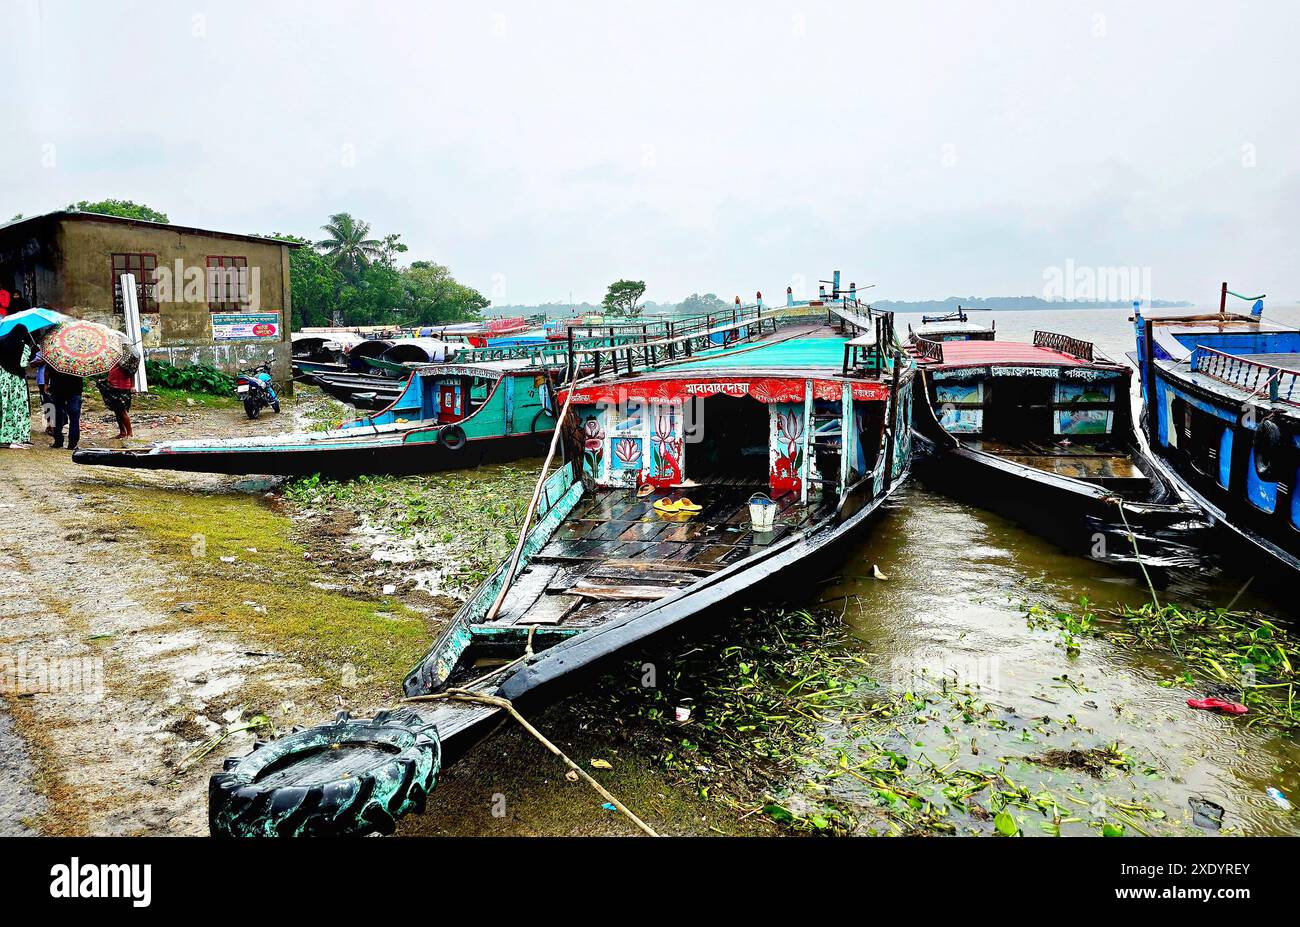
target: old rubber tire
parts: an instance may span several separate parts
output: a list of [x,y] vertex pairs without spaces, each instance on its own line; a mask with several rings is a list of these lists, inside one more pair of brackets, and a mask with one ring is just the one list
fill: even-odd
[[438,434],[438,440],[447,450],[458,451],[464,448],[467,442],[467,438],[463,428],[454,424],[449,424],[441,428]]
[[[531,422],[530,429],[535,444],[540,448],[548,448],[551,441],[551,433],[554,429],[554,421],[553,416],[544,409],[540,409],[536,414]],[[540,432],[538,428],[539,423],[544,418],[550,419],[550,427]]]
[[368,720],[353,720],[343,713],[332,723],[298,731],[259,747],[245,757],[228,759],[224,771],[213,776],[209,784],[209,825],[212,836],[359,836],[373,833],[392,834],[397,819],[408,812],[421,813],[441,767],[441,748],[436,729],[408,708],[393,713],[383,712]]
[[278,415],[281,411],[281,406],[279,401],[277,399],[271,403],[274,412]]
[[1255,471],[1261,481],[1276,482],[1283,473],[1284,464],[1282,459],[1285,451],[1281,430],[1270,418],[1258,423],[1252,442]]
[[247,396],[244,400],[244,407],[247,417],[251,420],[257,418],[260,411],[260,406],[255,398],[251,396]]

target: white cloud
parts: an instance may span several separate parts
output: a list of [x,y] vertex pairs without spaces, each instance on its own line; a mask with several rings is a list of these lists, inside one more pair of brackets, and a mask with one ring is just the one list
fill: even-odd
[[76,3],[5,0],[7,87],[0,104],[7,141],[0,148],[0,192],[10,213],[44,211],[77,199],[121,196],[149,202],[178,221],[234,230],[313,233],[329,213],[345,209],[407,239],[413,256],[436,259],[485,292],[502,273],[511,301],[598,297],[614,276],[645,277],[651,299],[673,300],[693,291],[779,294],[795,273],[813,280],[837,266],[884,298],[1037,292],[1044,265],[1151,265],[1158,297],[1204,299],[1225,276],[1261,291],[1286,292],[1294,276],[1300,165],[1300,86],[1290,73],[1300,11],[1291,3],[1084,2],[1042,3],[496,3],[213,3],[204,10],[162,2]]

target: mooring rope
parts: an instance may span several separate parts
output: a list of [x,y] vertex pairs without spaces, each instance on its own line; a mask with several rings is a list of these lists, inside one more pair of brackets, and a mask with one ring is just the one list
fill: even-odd
[[1139,550],[1136,538],[1127,520],[1122,498],[1116,497],[1113,500],[1117,505],[1121,519],[1134,551],[1135,558],[1147,583],[1150,594],[1157,613],[1165,627],[1170,639],[1172,647],[1180,659],[1184,658],[1171,627],[1166,618],[1158,600],[1155,588]]
[[457,688],[452,688],[439,693],[407,697],[403,702],[422,702],[447,700],[490,705],[507,712],[548,750],[560,759],[611,804],[646,834],[653,837],[660,835],[569,757],[522,716],[508,699]]

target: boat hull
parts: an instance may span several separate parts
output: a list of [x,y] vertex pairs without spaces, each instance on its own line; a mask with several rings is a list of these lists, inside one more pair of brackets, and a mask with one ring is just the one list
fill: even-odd
[[151,453],[146,450],[80,449],[73,453],[74,463],[140,469],[154,469],[234,475],[257,474],[288,476],[318,475],[340,479],[364,475],[410,475],[472,467],[487,463],[502,463],[543,454],[551,431],[535,433],[485,438],[471,438],[457,451],[436,442],[387,443],[334,449],[315,448],[258,450],[239,448]]

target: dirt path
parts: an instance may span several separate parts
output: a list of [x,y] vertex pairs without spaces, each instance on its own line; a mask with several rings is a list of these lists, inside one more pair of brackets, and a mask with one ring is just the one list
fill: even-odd
[[[0,746],[5,746],[6,788],[0,795],[0,832],[84,833],[101,835],[206,833],[206,780],[223,755],[246,748],[252,735],[236,734],[204,762],[177,769],[186,755],[242,714],[232,697],[252,679],[287,688],[306,685],[300,668],[255,652],[235,636],[210,626],[185,622],[184,605],[169,611],[161,605],[177,578],[158,568],[117,522],[115,495],[88,491],[115,482],[119,473],[72,465],[68,452],[48,449],[48,439],[38,435],[34,449],[0,451],[6,491],[0,506],[0,639],[8,715],[0,714]],[[204,432],[218,419],[237,421],[234,409],[183,408],[137,413],[137,435],[143,440]],[[223,478],[130,471],[130,480],[190,489],[221,486]],[[113,429],[96,403],[88,402],[82,445],[106,445]],[[289,423],[269,418],[240,426],[242,431],[273,431]]]

